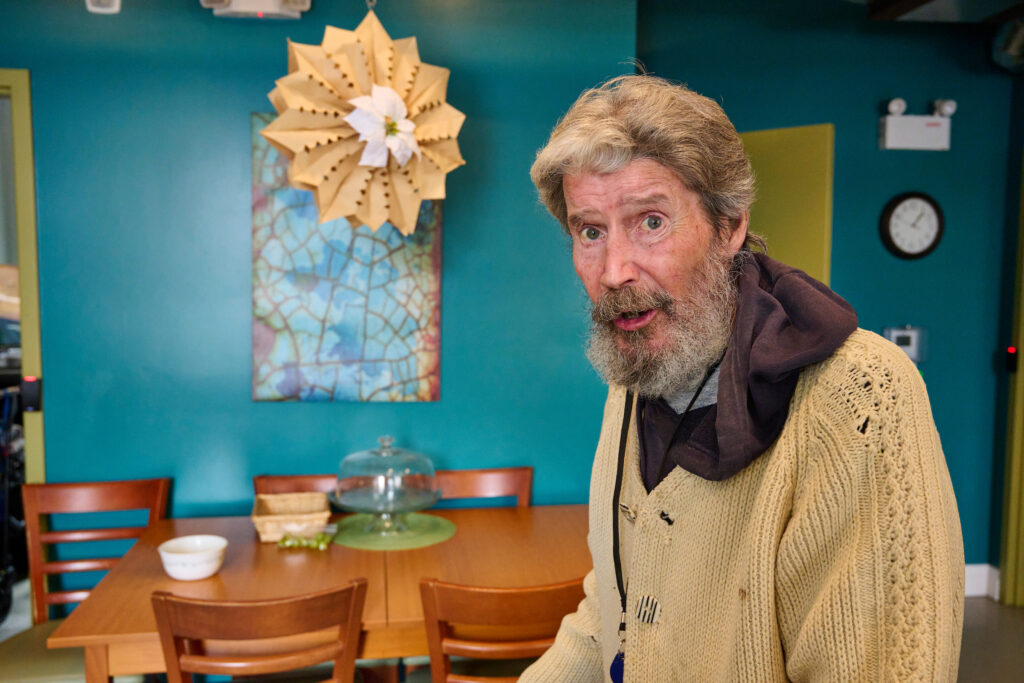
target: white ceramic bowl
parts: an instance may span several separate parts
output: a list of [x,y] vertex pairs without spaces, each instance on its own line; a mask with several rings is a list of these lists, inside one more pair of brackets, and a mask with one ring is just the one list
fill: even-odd
[[216,573],[222,564],[228,539],[214,535],[190,535],[171,539],[161,544],[158,549],[166,573],[174,579],[186,581],[204,579]]

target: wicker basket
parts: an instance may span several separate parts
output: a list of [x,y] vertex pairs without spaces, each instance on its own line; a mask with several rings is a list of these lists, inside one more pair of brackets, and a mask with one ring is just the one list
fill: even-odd
[[331,514],[326,494],[321,492],[304,492],[302,493],[270,494],[257,494],[251,517],[262,542],[276,542],[285,534],[310,537],[322,531]]

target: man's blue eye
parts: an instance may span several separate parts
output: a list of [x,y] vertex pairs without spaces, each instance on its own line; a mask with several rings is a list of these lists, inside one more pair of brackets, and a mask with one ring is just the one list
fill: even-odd
[[581,233],[582,238],[586,241],[592,241],[598,239],[600,236],[600,232],[596,227],[588,226],[584,227]]
[[663,226],[663,219],[657,216],[652,215],[645,218],[643,222],[643,226],[650,230],[656,230]]

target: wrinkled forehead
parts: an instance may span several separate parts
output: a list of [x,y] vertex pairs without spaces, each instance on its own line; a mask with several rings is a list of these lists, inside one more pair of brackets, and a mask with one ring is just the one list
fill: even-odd
[[575,174],[563,176],[562,190],[566,206],[567,220],[571,222],[574,216],[587,211],[616,209],[623,210],[680,203],[689,203],[696,197],[674,171],[654,160],[646,158],[633,161],[613,171],[586,171]]
[[689,182],[675,169],[654,158],[647,156],[638,156],[634,158],[625,158],[616,156],[587,161],[579,160],[571,161],[563,166],[561,181],[564,195],[567,183],[577,182],[582,178],[593,176],[603,177],[610,176],[622,178],[620,172],[637,169],[640,182],[649,183],[674,181],[687,190],[692,190]]

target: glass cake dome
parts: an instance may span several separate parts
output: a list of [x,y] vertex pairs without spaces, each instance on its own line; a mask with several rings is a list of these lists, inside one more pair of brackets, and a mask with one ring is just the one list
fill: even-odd
[[425,455],[393,446],[394,438],[381,435],[379,448],[355,452],[345,457],[340,463],[337,487],[334,502],[345,510],[371,515],[369,525],[364,531],[368,533],[385,534],[399,533],[408,530],[407,514],[435,505],[439,497],[439,491],[435,490],[434,468],[430,459]]

